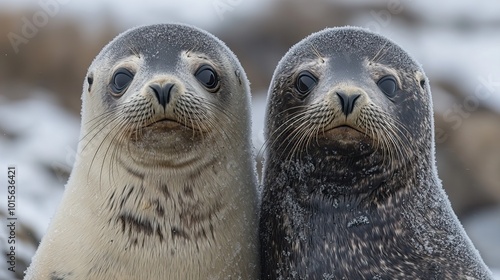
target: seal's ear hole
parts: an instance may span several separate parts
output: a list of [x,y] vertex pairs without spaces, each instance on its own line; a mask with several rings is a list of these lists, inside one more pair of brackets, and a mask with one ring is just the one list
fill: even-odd
[[303,71],[298,74],[295,84],[295,87],[300,95],[302,96],[300,97],[304,97],[317,85],[318,81],[316,77],[311,73],[308,71]]
[[90,93],[91,89],[93,82],[93,74],[89,74],[87,77],[88,86],[88,90]]
[[110,87],[111,87],[111,91],[112,95],[118,97],[122,95],[127,87],[129,86],[134,76],[132,72],[125,68],[119,68],[113,75]]
[[204,64],[196,71],[194,75],[201,84],[210,91],[214,92],[218,89],[219,83],[219,78],[217,74],[217,73],[213,67],[207,64]]
[[390,98],[394,97],[398,89],[397,83],[395,77],[389,75],[381,78],[377,83],[377,84],[379,88],[384,94]]
[[425,89],[425,85],[426,83],[425,79],[421,79],[423,80],[420,80],[420,87],[423,89]]

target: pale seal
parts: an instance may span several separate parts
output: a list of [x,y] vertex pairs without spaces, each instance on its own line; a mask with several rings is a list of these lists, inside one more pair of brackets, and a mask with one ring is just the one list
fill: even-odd
[[311,35],[292,47],[277,66],[269,91],[266,124],[267,149],[265,157],[260,225],[262,279],[490,279],[491,274],[466,234],[451,207],[437,174],[434,153],[433,115],[430,88],[421,66],[396,44],[385,38],[365,30],[351,27],[327,29]]
[[90,66],[83,90],[81,141],[79,142],[77,158],[60,205],[27,272],[27,279],[257,279],[259,274],[258,240],[257,181],[250,137],[250,91],[246,75],[234,54],[218,39],[206,32],[193,27],[175,24],[161,24],[132,29],[118,36],[103,49]]

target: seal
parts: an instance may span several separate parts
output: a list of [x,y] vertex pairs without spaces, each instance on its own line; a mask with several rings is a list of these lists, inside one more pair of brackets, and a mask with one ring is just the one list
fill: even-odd
[[292,47],[277,66],[270,86],[266,116],[266,144],[259,232],[261,245],[261,259],[262,279],[488,279],[492,277],[458,220],[452,209],[438,177],[435,161],[432,101],[428,81],[421,66],[396,44],[381,36],[353,26],[327,29],[311,35]]
[[235,55],[219,40],[207,32],[182,24],[159,24],[132,29],[118,36],[103,49],[90,66],[83,88],[81,138],[76,159],[60,205],[39,247],[27,272],[26,279],[255,279],[259,276],[257,180],[250,137],[250,90],[246,75]]

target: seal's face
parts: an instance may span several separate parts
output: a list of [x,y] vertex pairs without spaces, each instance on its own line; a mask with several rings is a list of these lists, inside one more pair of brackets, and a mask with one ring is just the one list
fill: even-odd
[[[364,156],[375,152],[394,163],[403,158],[414,145],[418,147],[419,141],[412,143],[407,139],[421,138],[430,132],[425,130],[429,109],[421,99],[428,99],[429,95],[425,86],[425,79],[419,67],[398,47],[386,39],[363,30],[351,28],[333,29],[315,34],[296,45],[283,59],[275,73],[274,82],[271,86],[270,101],[268,108],[268,138],[273,150],[277,150],[288,159],[301,156],[314,146],[334,154],[349,156]],[[418,116],[423,114],[427,116],[423,119]]]
[[232,116],[241,113],[244,109],[247,87],[246,78],[236,69],[241,69],[232,53],[216,38],[198,29],[181,25],[157,25],[138,28],[121,35],[111,42],[98,56],[89,70],[84,90],[84,107],[83,114],[89,114],[90,123],[85,124],[85,131],[92,135],[101,129],[105,135],[119,147],[126,147],[129,152],[154,158],[167,152],[169,156],[185,153],[198,147],[201,140],[227,138],[227,134],[232,130],[237,131],[240,126],[238,118]]

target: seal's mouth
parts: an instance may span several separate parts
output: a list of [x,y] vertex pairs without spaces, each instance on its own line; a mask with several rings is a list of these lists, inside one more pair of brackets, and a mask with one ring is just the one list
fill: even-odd
[[364,132],[358,128],[346,124],[342,125],[339,125],[331,128],[325,131],[325,135],[329,138],[333,140],[335,140],[343,142],[357,142],[361,140],[361,139],[365,139],[369,136]]
[[345,124],[343,125],[335,126],[325,132],[343,133],[358,132],[364,134],[364,132],[352,126]]
[[157,129],[168,129],[177,128],[181,126],[185,126],[185,125],[175,120],[166,118],[165,118],[158,120],[146,126],[146,128]]

